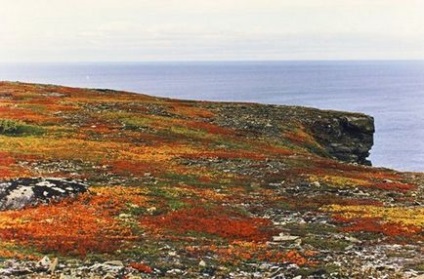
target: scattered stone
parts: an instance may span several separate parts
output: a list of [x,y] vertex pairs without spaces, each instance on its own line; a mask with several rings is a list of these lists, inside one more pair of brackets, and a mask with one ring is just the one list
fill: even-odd
[[58,98],[59,97],[64,97],[68,95],[62,93],[56,92],[45,92],[47,93],[43,93],[42,95],[48,97],[54,97]]
[[154,214],[154,212],[158,209],[155,207],[150,207],[145,210],[150,214]]
[[273,236],[273,240],[274,242],[291,241],[297,240],[300,237],[298,236],[285,235],[284,233],[280,233],[279,236]]
[[48,256],[44,256],[37,264],[37,266],[36,264],[37,269],[44,270],[48,270],[52,264],[52,263]]
[[355,243],[361,243],[363,242],[358,239],[354,237],[349,236],[345,236],[347,237],[344,237],[344,239],[350,242]]
[[114,260],[116,261],[108,261],[103,264],[105,265],[117,267],[124,267],[124,265],[122,261]]
[[321,187],[321,185],[319,181],[315,181],[310,184],[314,187]]
[[48,272],[52,274],[54,273],[58,265],[58,258],[56,257],[51,263],[47,271]]
[[169,250],[168,255],[172,257],[176,257],[177,256],[177,252],[175,251],[170,251]]
[[176,275],[183,274],[183,271],[180,269],[172,269],[170,270],[169,270],[165,273],[169,274],[173,274]]
[[109,262],[99,263],[95,264],[89,267],[88,269],[92,271],[100,272],[105,273],[118,273],[124,269],[124,264],[120,261],[107,261]]

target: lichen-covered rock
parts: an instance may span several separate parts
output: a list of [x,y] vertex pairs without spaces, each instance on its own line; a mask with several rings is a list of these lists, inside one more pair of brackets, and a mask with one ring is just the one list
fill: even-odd
[[66,179],[54,178],[21,178],[9,181],[0,182],[0,210],[21,209],[29,205],[34,205],[46,203],[55,200],[67,197],[71,197],[87,191],[87,187],[85,184],[75,181]]

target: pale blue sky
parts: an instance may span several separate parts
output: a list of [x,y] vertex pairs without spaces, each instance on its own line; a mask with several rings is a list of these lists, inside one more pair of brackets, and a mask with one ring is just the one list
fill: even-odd
[[21,61],[25,62],[48,61],[93,61],[222,60],[244,60],[375,59],[424,59],[424,0],[191,0],[4,0],[0,0],[0,62]]

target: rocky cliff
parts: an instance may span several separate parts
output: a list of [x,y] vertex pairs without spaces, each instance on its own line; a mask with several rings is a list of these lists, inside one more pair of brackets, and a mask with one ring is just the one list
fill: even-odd
[[366,165],[371,165],[371,163],[367,158],[373,145],[374,123],[374,119],[370,116],[358,113],[354,113],[335,111],[327,111],[310,108],[252,104],[224,104],[218,108],[217,117],[213,119],[213,122],[223,126],[244,131],[257,136],[263,136],[275,138],[283,138],[288,133],[292,133],[293,130],[300,129],[313,137],[319,146],[315,146],[311,151],[316,151],[321,155],[326,154],[341,161]]
[[364,115],[347,115],[343,116],[339,116],[326,118],[320,118],[313,122],[310,128],[312,134],[325,149],[329,154],[342,161],[367,165],[371,165],[371,162],[366,158],[371,154],[369,152],[373,145],[374,121],[372,117]]

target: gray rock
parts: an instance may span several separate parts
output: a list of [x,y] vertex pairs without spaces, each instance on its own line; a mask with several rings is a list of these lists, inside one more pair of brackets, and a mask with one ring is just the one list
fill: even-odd
[[88,269],[93,272],[103,273],[110,274],[116,274],[121,272],[125,268],[124,264],[120,261],[106,261],[108,262],[101,263],[97,263],[89,267]]
[[283,233],[281,233],[277,236],[274,236],[272,237],[274,242],[293,241],[296,240],[300,237],[298,236],[287,235]]
[[57,178],[21,178],[13,180],[0,182],[0,210],[11,210],[21,209],[27,206],[48,203],[53,200],[61,199],[67,197],[71,197],[87,191],[87,186],[84,184],[76,181]]
[[37,262],[37,269],[46,270],[48,270],[52,263],[49,257],[48,256],[44,256],[41,260]]
[[310,184],[314,187],[321,187],[321,185],[319,181],[315,181]]

